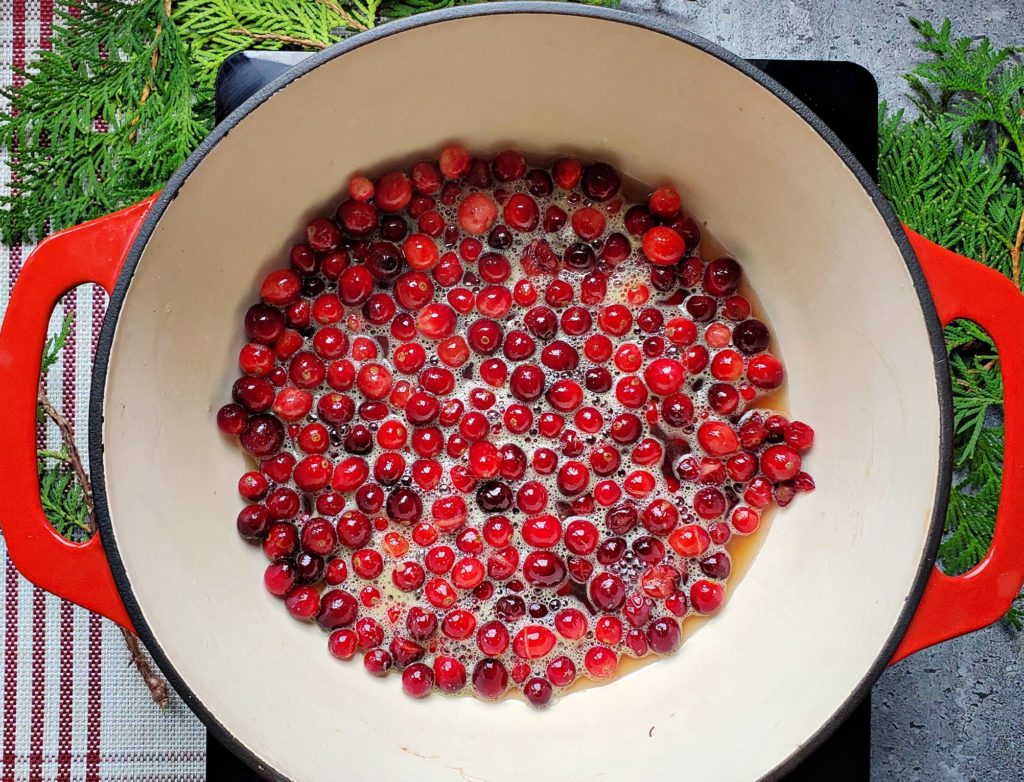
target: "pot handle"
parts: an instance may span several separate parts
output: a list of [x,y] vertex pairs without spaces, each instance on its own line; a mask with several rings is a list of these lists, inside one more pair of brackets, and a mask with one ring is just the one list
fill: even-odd
[[1024,498],[1024,313],[1024,296],[1010,280],[996,271],[943,248],[907,229],[908,235],[927,279],[940,321],[945,325],[958,318],[968,318],[986,330],[998,349],[1003,379],[1005,434],[1003,479],[992,543],[982,562],[966,573],[951,577],[934,568],[912,621],[891,662],[895,662],[930,645],[985,627],[1005,615],[1024,583],[1024,509],[1019,505]]
[[37,394],[43,349],[50,314],[63,294],[82,283],[93,282],[112,292],[131,245],[154,202],[155,196],[123,210],[62,231],[43,239],[28,257],[14,286],[0,332],[0,462],[0,475],[4,476],[4,495],[0,511],[0,523],[10,559],[25,578],[46,590],[104,616],[131,630],[132,625],[97,534],[85,543],[72,543],[58,534],[47,519],[41,506],[36,449]]

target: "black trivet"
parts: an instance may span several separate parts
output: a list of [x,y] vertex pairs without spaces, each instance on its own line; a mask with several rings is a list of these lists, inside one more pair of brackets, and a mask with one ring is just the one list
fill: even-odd
[[[861,66],[848,62],[755,59],[749,61],[787,88],[815,112],[849,148],[873,178],[877,178],[877,85],[872,75]],[[870,699],[869,695],[821,747],[785,778],[785,782],[811,782],[823,779],[868,780],[870,753]],[[250,51],[238,53],[228,58],[221,67],[217,77],[215,99],[217,123],[222,120],[249,97],[288,68],[307,57],[307,53]],[[261,779],[212,736],[208,736],[207,780],[211,781],[257,782]]]

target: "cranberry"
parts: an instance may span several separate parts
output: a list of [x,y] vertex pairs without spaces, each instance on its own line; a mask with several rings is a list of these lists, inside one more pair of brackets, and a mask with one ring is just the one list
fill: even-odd
[[774,445],[765,450],[760,459],[760,467],[763,473],[772,481],[786,481],[795,477],[800,472],[801,456],[792,448],[785,445]]
[[701,295],[692,295],[686,301],[685,306],[688,313],[695,321],[703,323],[713,319],[717,308],[716,300],[709,296]]
[[605,201],[611,198],[619,189],[621,181],[618,173],[609,164],[598,162],[587,166],[583,171],[581,181],[581,188],[588,197],[596,201]]
[[720,415],[729,415],[733,413],[738,409],[740,401],[740,397],[735,387],[722,383],[715,383],[708,388],[708,400],[713,410]]
[[622,579],[612,573],[604,572],[594,577],[590,582],[589,593],[592,602],[598,609],[608,612],[614,612],[619,610],[625,602],[626,593]]
[[799,453],[803,453],[810,449],[813,444],[814,438],[814,433],[812,428],[803,422],[798,421],[794,421],[786,426],[784,433],[785,443]]
[[606,566],[613,564],[621,559],[625,553],[626,549],[626,543],[624,539],[616,537],[606,539],[600,544],[597,550],[596,558],[599,563]]
[[367,268],[362,266],[357,266],[346,269],[340,276],[338,289],[341,300],[347,305],[351,306],[361,304],[369,298],[373,289],[373,278]]
[[300,552],[294,560],[297,583],[301,585],[307,585],[317,583],[324,577],[326,566],[324,558],[320,556],[306,552]]
[[705,580],[698,580],[691,586],[689,594],[690,602],[698,613],[705,614],[715,613],[721,606],[724,600],[724,588],[719,584]]
[[660,654],[669,654],[679,646],[681,639],[681,634],[678,621],[668,618],[660,618],[651,623],[647,629],[647,640],[651,649]]
[[543,587],[558,587],[565,581],[567,573],[565,564],[561,558],[552,553],[544,551],[532,551],[524,558],[522,568],[524,579],[532,585]]
[[223,406],[218,412],[216,418],[218,427],[224,434],[236,436],[240,435],[246,430],[248,422],[248,416],[245,410],[241,405],[235,404],[229,404]]
[[466,682],[467,676],[464,666],[455,658],[439,654],[435,659],[433,665],[434,678],[437,686],[442,692],[455,693],[462,689]]
[[473,687],[480,696],[489,699],[496,699],[504,693],[508,685],[508,672],[499,660],[487,658],[478,662],[473,671],[472,678]]
[[732,333],[733,343],[744,353],[750,355],[762,352],[768,347],[770,337],[767,327],[760,320],[748,319],[741,322],[735,327]]
[[665,226],[656,226],[649,229],[643,234],[642,247],[644,254],[652,263],[662,266],[670,266],[674,264],[682,257],[686,250],[685,240],[675,231]]
[[458,209],[458,219],[461,226],[467,233],[478,235],[486,233],[494,223],[497,217],[497,206],[490,197],[482,193],[472,193],[464,198]]
[[685,369],[681,363],[672,359],[662,358],[652,361],[644,371],[644,378],[651,391],[660,396],[668,396],[679,390],[685,378]]
[[[280,422],[272,416],[262,414],[251,417],[240,437],[240,442],[243,448],[254,457],[259,458],[267,457],[279,450],[284,440],[284,430]],[[223,414],[219,418],[224,418]]]
[[585,373],[584,378],[585,385],[588,390],[597,393],[603,393],[611,388],[612,377],[609,371],[601,367],[589,368]]
[[759,516],[755,511],[748,507],[740,506],[735,509],[732,514],[731,519],[732,524],[736,531],[742,534],[749,534],[755,531],[759,525]]
[[513,497],[511,489],[505,484],[498,481],[488,481],[481,486],[476,494],[476,501],[480,509],[486,513],[500,513],[508,510],[512,507]]
[[285,599],[286,608],[293,617],[303,620],[311,620],[317,615],[319,608],[319,594],[316,589],[308,586],[299,586],[290,591]]
[[749,359],[747,366],[747,377],[754,386],[763,389],[774,389],[781,385],[784,373],[781,363],[775,357],[768,354],[762,354]]
[[741,274],[739,264],[731,258],[720,258],[708,264],[704,272],[703,283],[705,291],[714,297],[723,297],[735,292],[739,285]]
[[584,665],[591,676],[597,679],[607,678],[613,674],[618,663],[617,657],[613,651],[605,647],[596,646],[589,649],[584,656]]
[[615,336],[622,336],[632,328],[633,322],[633,318],[629,309],[622,305],[610,305],[605,307],[600,311],[598,319],[598,324],[602,331]]

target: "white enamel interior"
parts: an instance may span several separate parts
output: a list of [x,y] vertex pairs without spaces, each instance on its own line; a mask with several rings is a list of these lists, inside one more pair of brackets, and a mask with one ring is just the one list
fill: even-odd
[[[718,58],[669,37],[616,21],[522,12],[446,21],[393,35],[336,58],[299,79],[257,108],[208,154],[167,209],[142,257],[121,312],[107,378],[104,431],[106,480],[117,546],[146,621],[172,665],[215,718],[269,766],[292,779],[551,780],[670,778],[742,780],[756,778],[781,763],[828,719],[865,675],[896,622],[922,558],[937,480],[940,419],[929,339],[911,277],[882,219],[851,172],[808,124],[768,91]],[[737,254],[763,302],[788,367],[791,411],[814,425],[819,439],[808,462],[819,489],[779,514],[757,559],[720,614],[673,655],[610,684],[572,695],[543,713],[514,700],[491,706],[469,698],[411,701],[393,676],[381,681],[329,657],[321,631],[298,625],[262,587],[263,556],[234,533],[241,453],[215,430],[214,411],[228,396],[242,339],[242,316],[264,271],[281,262],[307,218],[332,203],[352,172],[435,151],[454,138],[479,151],[510,145],[550,154],[568,152],[607,159],[643,182],[675,182],[690,208]]]

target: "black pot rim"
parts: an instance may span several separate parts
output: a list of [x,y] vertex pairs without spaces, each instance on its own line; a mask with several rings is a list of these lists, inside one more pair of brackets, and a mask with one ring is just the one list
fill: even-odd
[[258,773],[278,782],[289,782],[287,777],[267,765],[214,716],[174,668],[150,628],[137,601],[119,551],[110,518],[103,459],[103,408],[109,357],[120,312],[133,275],[145,247],[164,211],[202,159],[243,119],[275,93],[326,62],[362,46],[417,27],[474,16],[526,13],[582,16],[644,28],[698,48],[743,73],[782,100],[822,137],[853,173],[878,210],[901,253],[918,296],[932,349],[940,419],[938,479],[928,537],[911,590],[896,624],[867,673],[828,720],[817,731],[763,778],[773,780],[785,776],[826,740],[863,700],[891,659],[912,618],[932,570],[941,536],[952,476],[952,413],[950,380],[942,329],[925,276],[897,217],[871,177],[831,129],[787,89],[749,63],[717,45],[683,29],[621,11],[597,7],[528,0],[508,0],[502,3],[453,7],[387,23],[315,53],[255,93],[213,130],[169,181],[152,208],[132,246],[110,300],[99,339],[91,383],[89,418],[89,449],[96,514],[101,537],[117,586],[137,633],[176,691],[216,738]]

